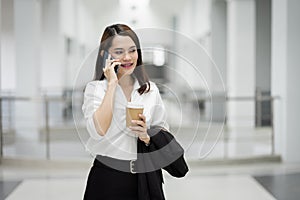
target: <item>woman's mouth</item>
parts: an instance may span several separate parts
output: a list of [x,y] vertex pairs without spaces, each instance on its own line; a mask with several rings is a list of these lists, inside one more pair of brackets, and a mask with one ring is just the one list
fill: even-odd
[[127,68],[131,68],[133,65],[133,63],[124,63],[126,64],[121,64],[121,68],[122,67],[126,69]]

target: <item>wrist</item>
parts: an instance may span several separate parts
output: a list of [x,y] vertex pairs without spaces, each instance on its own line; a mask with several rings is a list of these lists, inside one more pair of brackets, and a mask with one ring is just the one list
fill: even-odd
[[150,145],[150,137],[145,140],[144,141],[145,145],[148,146]]
[[108,83],[108,87],[116,87],[118,83],[118,80],[110,80]]

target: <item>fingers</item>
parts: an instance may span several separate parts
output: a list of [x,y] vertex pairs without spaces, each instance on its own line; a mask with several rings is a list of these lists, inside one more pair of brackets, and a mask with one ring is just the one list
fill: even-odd
[[141,127],[135,126],[134,127],[130,127],[132,133],[133,133],[138,136],[141,140],[149,139],[150,137],[147,132],[147,129]]
[[146,130],[144,127],[140,126],[130,126],[129,128],[133,131],[145,132]]
[[139,116],[143,122],[146,122],[146,118],[145,115],[141,114],[139,114]]
[[115,60],[108,60],[107,58],[106,65],[103,69],[103,71],[105,71],[109,69],[115,69],[113,68],[117,65],[121,65],[121,61],[120,63],[119,61],[114,59]]
[[145,122],[140,120],[132,120],[132,124],[133,126],[137,126],[145,128],[146,126]]
[[146,117],[142,114],[139,114],[139,116],[141,120],[133,120],[131,121],[132,125],[130,128],[134,131],[146,131],[147,129],[146,121]]
[[142,140],[146,144],[149,144],[150,138],[150,137],[147,132],[146,118],[143,114],[139,114],[139,116],[141,120],[132,120],[132,126],[129,127],[133,133],[137,135],[141,141]]
[[105,67],[103,68],[105,68],[110,65],[111,61],[111,55],[109,53],[108,57],[105,62]]
[[116,61],[113,61],[111,62],[104,68],[103,69],[104,74],[107,79],[109,80],[114,77],[116,76],[116,74],[114,70],[114,69],[117,65],[121,65],[121,63]]
[[121,63],[119,62],[113,62],[109,68],[110,70],[114,70],[114,69],[117,65],[121,65]]
[[145,140],[149,140],[150,138],[150,136],[146,133],[133,132],[139,137],[139,139],[145,142]]

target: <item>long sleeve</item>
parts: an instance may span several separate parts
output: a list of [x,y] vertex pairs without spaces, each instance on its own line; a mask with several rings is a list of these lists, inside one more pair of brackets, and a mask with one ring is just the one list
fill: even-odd
[[155,105],[152,110],[151,115],[152,115],[152,119],[151,126],[159,126],[164,128],[168,130],[169,130],[169,126],[167,122],[167,113],[163,102],[158,89],[155,85],[154,87],[156,87],[155,91],[154,91],[156,96],[155,101],[156,101]]
[[91,137],[97,140],[101,139],[104,136],[101,136],[97,133],[94,122],[93,117],[94,113],[101,104],[105,94],[105,88],[104,84],[99,82],[100,81],[94,81],[89,83],[88,83],[85,89],[84,96],[84,101],[82,107],[83,114],[86,121],[86,126],[89,133]]

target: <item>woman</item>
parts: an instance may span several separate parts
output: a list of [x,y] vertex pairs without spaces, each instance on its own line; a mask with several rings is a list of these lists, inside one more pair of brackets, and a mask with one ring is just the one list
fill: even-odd
[[[137,175],[134,168],[134,162],[137,158],[137,140],[142,141],[147,147],[151,142],[147,130],[151,126],[159,126],[168,129],[168,126],[165,121],[166,117],[165,109],[157,87],[153,82],[150,82],[148,77],[142,64],[142,55],[139,40],[134,31],[127,26],[122,24],[117,24],[106,27],[101,39],[96,65],[94,81],[88,83],[86,87],[84,95],[83,112],[87,123],[87,127],[90,137],[87,146],[88,149],[96,158],[88,176],[87,184],[84,196],[85,200],[94,200],[98,199],[109,200],[133,200],[138,199],[138,192]],[[144,105],[144,112],[140,116],[140,120],[132,121],[132,126],[126,129],[126,106],[128,102],[133,102]],[[104,58],[107,51],[109,55],[107,60]]]

